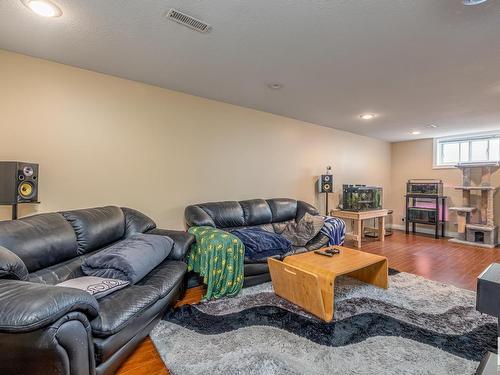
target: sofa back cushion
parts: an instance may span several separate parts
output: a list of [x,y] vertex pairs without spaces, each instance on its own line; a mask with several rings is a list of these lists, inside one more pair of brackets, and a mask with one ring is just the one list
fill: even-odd
[[28,278],[30,282],[40,283],[50,285],[54,285],[70,279],[84,276],[81,266],[85,258],[94,254],[93,252],[87,254],[78,256],[68,260],[30,273]]
[[271,210],[272,214],[272,221],[273,223],[286,221],[291,220],[296,218],[297,210],[297,201],[292,199],[284,198],[280,198],[276,199],[272,199],[266,200]]
[[244,221],[246,226],[254,226],[264,224],[268,224],[272,222],[272,212],[269,205],[267,201],[263,199],[254,199],[239,202],[243,210],[244,216]]
[[102,247],[123,238],[125,231],[125,219],[123,211],[119,207],[111,206],[103,207],[61,212],[64,217],[71,225],[76,235],[76,239],[78,243],[78,254],[84,254]]
[[[226,201],[222,202],[218,202],[204,203],[197,206],[201,209],[200,218],[207,223],[212,222],[212,226],[219,228],[228,228],[244,226],[245,224],[243,210],[239,202],[233,201]],[[210,219],[209,221],[203,214],[207,215]],[[193,220],[198,221],[196,217]]]
[[241,201],[230,201],[206,203],[188,206],[185,210],[185,219],[188,226],[210,226],[223,229],[227,229],[250,226],[256,226],[293,220],[299,221],[307,211],[312,215],[317,215],[318,211],[312,206],[304,202],[286,198],[278,198],[276,199],[257,199]]
[[17,220],[0,222],[0,245],[11,251],[19,257],[25,264],[29,272],[33,272],[46,267],[59,263],[77,256],[78,245],[74,230],[70,224],[59,213],[47,213],[33,216]]

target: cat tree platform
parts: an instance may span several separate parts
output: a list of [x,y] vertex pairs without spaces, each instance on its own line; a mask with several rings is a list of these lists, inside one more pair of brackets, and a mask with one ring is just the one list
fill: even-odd
[[498,241],[498,227],[478,224],[466,224],[465,227],[465,234],[464,232],[465,239],[455,239],[455,238],[448,240],[451,242],[463,244],[467,244],[487,248],[496,248]]
[[[473,245],[481,247],[492,248],[496,247],[498,243],[498,228],[495,224],[493,200],[497,188],[491,185],[491,173],[499,167],[498,163],[486,163],[482,164],[460,164],[456,166],[463,171],[463,185],[454,188],[462,191],[463,206],[459,207],[451,207],[449,210],[456,212],[459,238],[450,239],[450,242]],[[480,171],[479,176],[473,171]]]

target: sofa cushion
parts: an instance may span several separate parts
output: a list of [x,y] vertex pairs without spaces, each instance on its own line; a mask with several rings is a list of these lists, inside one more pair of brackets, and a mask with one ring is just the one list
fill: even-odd
[[160,293],[158,289],[147,285],[132,285],[115,293],[109,295],[99,300],[99,314],[91,323],[93,335],[97,337],[106,337],[114,334],[124,328],[130,321],[139,316],[149,307],[153,305],[160,297]]
[[146,285],[157,289],[161,298],[167,295],[172,289],[176,285],[182,281],[187,271],[187,265],[185,262],[172,260],[166,260],[144,277],[137,285]]
[[126,239],[118,242],[88,258],[82,263],[82,270],[86,275],[118,279],[135,283],[140,280],[162,262],[163,262],[170,252],[173,246],[173,240],[169,237],[147,234],[136,234]]
[[54,213],[47,213],[24,218],[17,220],[0,222],[0,246],[3,246],[18,256],[25,264],[29,272],[31,272],[59,263],[72,258],[78,255],[77,250],[78,246],[75,234],[71,226],[60,214]]
[[95,336],[100,337],[107,337],[118,332],[135,319],[139,319],[149,307],[153,305],[156,301],[165,297],[182,283],[187,270],[187,265],[183,262],[170,260],[166,260],[145,277],[137,284],[128,287],[105,297],[99,300],[99,316],[91,322],[92,328]]
[[121,208],[125,217],[125,237],[129,237],[134,234],[141,233],[145,233],[152,230],[156,228],[156,223],[150,218],[144,214],[134,209],[123,207]]
[[61,212],[64,217],[71,225],[76,233],[78,245],[78,254],[83,254],[95,250],[120,239],[125,235],[125,218],[123,212],[120,208],[112,206]]
[[177,283],[170,291],[167,295],[157,301],[152,305],[127,321],[123,328],[114,334],[106,337],[93,337],[96,362],[98,365],[110,359],[117,351],[121,350],[133,340],[136,336],[142,337],[146,336],[156,323],[164,314],[169,307],[175,303],[184,289],[183,283]]

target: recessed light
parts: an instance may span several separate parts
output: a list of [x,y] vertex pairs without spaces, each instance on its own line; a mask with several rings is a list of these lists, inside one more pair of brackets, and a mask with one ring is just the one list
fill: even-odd
[[36,14],[43,17],[58,17],[62,15],[62,11],[57,5],[52,2],[48,0],[22,0],[23,4]]
[[359,117],[364,120],[370,120],[376,117],[376,115],[372,113],[368,113],[364,114],[361,114]]
[[421,134],[421,131],[415,130],[413,131],[412,131],[409,133],[413,135],[417,135]]
[[431,124],[426,126],[427,128],[434,129],[438,128],[438,126],[434,124]]
[[462,3],[467,6],[471,6],[478,5],[484,3],[489,0],[462,0]]
[[281,89],[283,86],[282,84],[278,83],[270,83],[266,86],[268,86],[268,88],[275,90]]

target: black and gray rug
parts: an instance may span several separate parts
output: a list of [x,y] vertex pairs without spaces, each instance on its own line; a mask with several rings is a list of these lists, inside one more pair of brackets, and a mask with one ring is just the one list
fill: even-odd
[[475,311],[475,293],[408,274],[391,271],[389,290],[382,290],[347,277],[338,278],[335,292],[335,317],[333,322],[326,324],[273,294],[271,283],[245,289],[236,298],[226,298],[194,306],[185,306],[166,315],[151,334],[154,343],[167,366],[174,375],[203,374],[252,374],[265,375],[298,374],[441,374],[445,375],[474,374],[480,360],[488,350],[496,352],[497,341],[496,320]]

